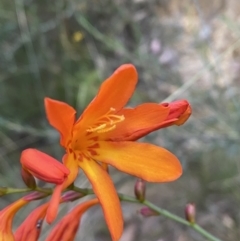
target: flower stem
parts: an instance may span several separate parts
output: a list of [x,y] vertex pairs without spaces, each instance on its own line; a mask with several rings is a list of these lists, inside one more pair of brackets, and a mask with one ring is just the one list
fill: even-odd
[[[147,200],[141,201],[133,197],[122,194],[118,194],[120,200],[123,201],[134,203],[142,204],[148,207],[159,214],[177,222],[189,227],[193,229],[204,237],[208,239],[206,240],[213,241],[223,241],[218,238],[214,236],[195,223],[188,222],[188,221],[168,211],[155,205]],[[42,192],[48,194],[50,194],[54,191],[50,188],[44,188],[36,187],[35,189],[25,188],[20,189],[16,188],[4,188],[5,192],[4,194],[19,193],[34,191]],[[93,190],[91,189],[84,188],[84,189],[76,187],[75,185],[68,189],[84,194],[85,195],[90,195],[94,194]]]
[[221,241],[221,240],[211,234],[195,223],[191,223],[180,217],[166,210],[161,208],[146,200],[142,202],[132,197],[120,194],[119,193],[120,200],[130,202],[143,204],[145,205],[159,214],[184,225],[190,227],[200,234],[204,237],[208,239],[210,241]]

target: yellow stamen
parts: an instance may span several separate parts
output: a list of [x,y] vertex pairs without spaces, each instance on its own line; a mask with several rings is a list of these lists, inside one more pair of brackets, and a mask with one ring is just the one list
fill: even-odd
[[86,131],[90,133],[95,132],[100,133],[104,133],[112,130],[116,128],[116,124],[123,121],[126,118],[122,115],[118,115],[110,114],[110,113],[115,111],[115,109],[114,108],[110,108],[110,110],[105,114],[99,118],[93,126],[89,127]]

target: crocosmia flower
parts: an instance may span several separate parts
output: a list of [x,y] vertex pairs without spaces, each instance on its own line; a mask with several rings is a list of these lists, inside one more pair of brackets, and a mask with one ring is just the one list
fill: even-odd
[[[125,64],[120,67],[107,79],[102,84],[96,96],[76,121],[75,117],[76,111],[66,103],[48,98],[45,98],[45,107],[48,120],[53,127],[58,130],[61,136],[60,143],[66,149],[66,154],[63,160],[64,165],[71,171],[71,178],[68,178],[68,184],[74,181],[78,172],[78,168],[82,169],[90,181],[97,196],[103,208],[106,220],[114,240],[118,240],[122,232],[123,223],[120,203],[112,181],[106,169],[107,165],[111,165],[119,170],[147,181],[152,182],[167,182],[175,180],[181,176],[182,172],[182,168],[180,163],[176,156],[164,148],[147,143],[139,143],[134,141],[155,130],[172,125],[179,125],[184,123],[188,118],[191,113],[190,105],[186,100],[182,100],[171,103],[145,103],[133,108],[124,108],[133,93],[137,83],[137,72],[134,66],[130,64]],[[56,217],[47,214],[47,221],[50,222]]]
[[59,240],[66,241],[74,241],[74,239],[78,230],[82,215],[90,208],[98,203],[98,199],[93,199],[80,204],[77,206],[61,219],[56,225],[50,233],[46,240],[44,241],[61,241]]

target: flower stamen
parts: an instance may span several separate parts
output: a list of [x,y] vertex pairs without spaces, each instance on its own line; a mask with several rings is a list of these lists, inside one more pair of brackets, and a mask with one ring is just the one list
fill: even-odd
[[97,132],[98,133],[103,133],[108,132],[116,128],[116,124],[123,121],[125,119],[124,115],[120,115],[110,114],[116,110],[114,108],[110,108],[108,112],[99,118],[93,126],[89,127],[86,131],[89,133]]

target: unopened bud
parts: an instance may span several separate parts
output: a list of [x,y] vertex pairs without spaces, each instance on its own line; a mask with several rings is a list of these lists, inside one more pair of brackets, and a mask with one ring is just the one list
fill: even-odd
[[38,200],[43,198],[47,196],[48,196],[48,194],[39,192],[32,192],[22,198],[25,200],[28,201]]
[[36,187],[36,182],[34,176],[24,168],[21,168],[21,175],[23,180],[27,187],[32,188],[30,189],[35,189]]
[[140,209],[140,211],[139,211],[141,215],[145,217],[156,216],[160,215],[160,214],[153,210],[148,207],[142,207],[144,208]]
[[137,179],[137,181],[136,181],[134,190],[136,198],[140,201],[143,202],[145,198],[146,187],[145,182],[141,179]]
[[64,193],[61,198],[63,201],[63,202],[74,201],[86,195],[84,195],[84,194],[73,191],[68,191]]
[[196,212],[196,208],[194,203],[188,203],[185,208],[185,214],[186,220],[193,224],[194,223],[195,223]]

